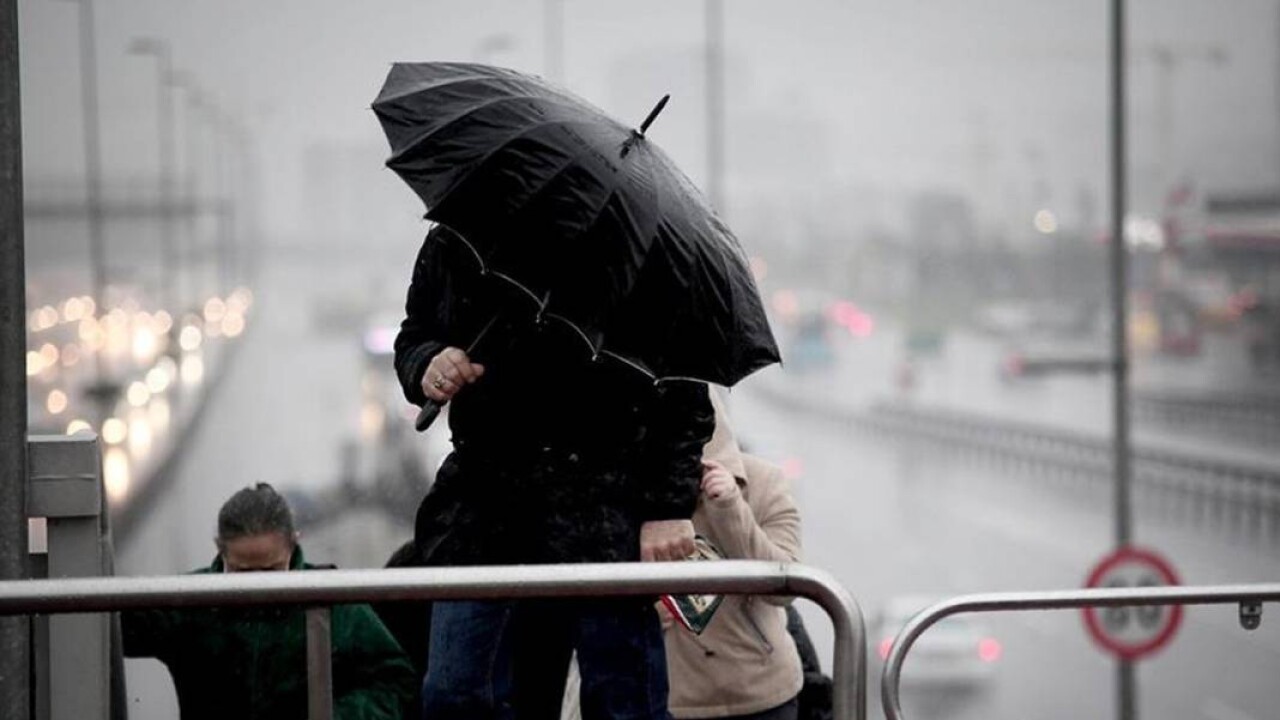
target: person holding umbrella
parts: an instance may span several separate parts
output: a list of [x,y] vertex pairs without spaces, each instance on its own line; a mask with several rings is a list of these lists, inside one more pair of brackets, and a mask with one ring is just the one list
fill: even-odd
[[[642,135],[662,104],[634,131],[559,88],[513,71],[466,63],[395,64],[373,107],[391,143],[389,164],[423,200],[433,225],[417,257],[395,346],[395,367],[407,399],[424,407],[420,430],[445,403],[454,446],[418,510],[414,541],[424,564],[459,565],[683,560],[694,550],[691,518],[700,491],[702,450],[715,422],[704,380],[728,385],[779,358],[743,251],[674,164]],[[567,640],[579,657],[584,718],[667,718],[667,677],[661,628],[651,600],[590,598],[577,600],[434,602],[422,701],[424,719],[534,717],[545,707],[520,707],[512,647],[522,627]]]

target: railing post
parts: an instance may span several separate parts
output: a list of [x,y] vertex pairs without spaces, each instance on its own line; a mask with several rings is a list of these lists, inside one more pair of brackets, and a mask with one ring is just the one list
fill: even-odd
[[327,607],[313,607],[306,610],[308,716],[309,720],[332,720],[332,700],[331,610]]
[[[29,473],[27,516],[46,519],[49,579],[102,576],[104,563],[100,516],[104,512],[99,445],[97,436],[33,436],[28,443]],[[49,720],[107,720],[110,716],[110,615],[104,613],[57,615],[48,618],[48,647],[39,654],[49,665],[36,669],[40,706],[49,708]]]

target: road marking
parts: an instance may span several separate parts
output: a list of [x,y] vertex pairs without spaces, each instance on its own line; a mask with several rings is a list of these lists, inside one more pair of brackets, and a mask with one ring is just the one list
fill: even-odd
[[1238,709],[1217,698],[1211,697],[1204,702],[1202,706],[1201,711],[1204,717],[1210,720],[1257,720],[1254,716]]

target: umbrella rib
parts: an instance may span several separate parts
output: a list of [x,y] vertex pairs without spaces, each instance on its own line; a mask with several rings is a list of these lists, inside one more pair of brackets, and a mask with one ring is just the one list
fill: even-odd
[[488,270],[488,274],[507,282],[526,294],[538,305],[540,310],[545,307],[545,301],[530,289],[511,276],[499,271]]
[[670,382],[690,382],[701,383],[709,385],[716,384],[712,381],[700,378],[689,376],[665,376],[659,377],[635,361],[612,351],[601,349],[599,354],[611,357],[642,373],[653,380],[655,385]]
[[545,307],[545,302],[540,298],[529,288],[508,274],[491,269],[477,249],[463,234],[445,223],[436,223],[446,228],[463,243],[471,252],[479,264],[482,275],[491,275],[507,282],[526,294],[541,308]]
[[655,384],[660,380],[656,375],[635,361],[612,351],[602,349],[599,354],[611,357],[629,366],[642,373],[653,380]]
[[568,318],[558,313],[545,313],[544,317],[560,321],[574,331],[583,341],[591,351],[593,360],[599,355],[599,350],[592,342],[585,332],[574,322]]

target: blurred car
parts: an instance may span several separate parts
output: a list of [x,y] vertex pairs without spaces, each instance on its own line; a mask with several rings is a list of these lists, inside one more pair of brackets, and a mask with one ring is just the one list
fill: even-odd
[[[904,660],[901,683],[904,690],[938,691],[957,690],[970,691],[983,689],[991,681],[1003,651],[1002,644],[972,615],[953,615],[928,628],[913,644]],[[871,636],[875,642],[879,659],[882,663],[886,660],[897,635],[912,617],[939,599],[922,596],[899,596],[889,600],[873,620]]]
[[803,372],[825,369],[833,363],[835,358],[830,336],[831,322],[825,313],[817,311],[803,313],[796,321],[792,329],[784,358],[788,369]]

